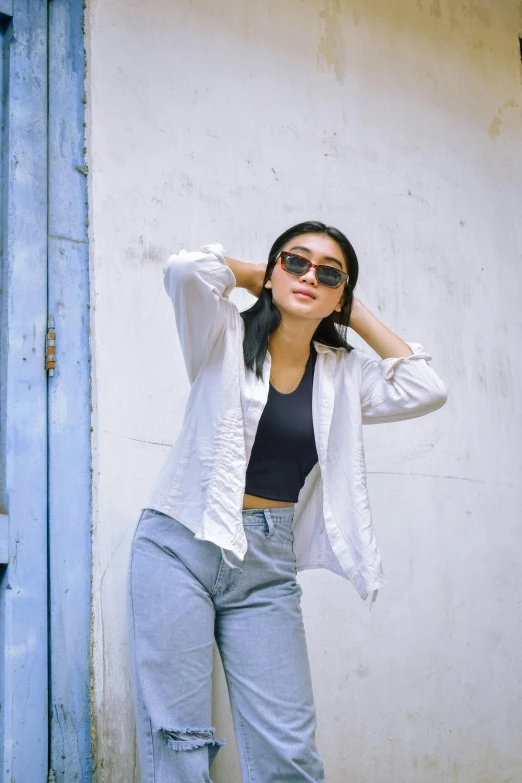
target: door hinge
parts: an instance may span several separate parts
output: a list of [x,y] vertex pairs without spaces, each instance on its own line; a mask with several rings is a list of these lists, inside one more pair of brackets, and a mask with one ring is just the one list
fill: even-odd
[[54,770],[52,769],[50,769],[48,775],[48,783],[56,783],[56,775]]
[[55,320],[53,315],[48,315],[48,325],[46,337],[46,347],[45,368],[49,375],[50,376],[54,376],[54,370],[56,361],[56,345]]

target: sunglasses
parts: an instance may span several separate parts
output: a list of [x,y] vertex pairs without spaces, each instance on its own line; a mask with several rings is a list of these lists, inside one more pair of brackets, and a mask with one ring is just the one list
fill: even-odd
[[287,272],[296,276],[301,276],[308,272],[309,268],[314,268],[316,276],[317,282],[328,287],[335,288],[339,287],[341,283],[347,280],[349,276],[348,274],[331,266],[320,264],[314,264],[306,258],[291,252],[286,251],[282,251],[279,256],[281,259],[281,267]]

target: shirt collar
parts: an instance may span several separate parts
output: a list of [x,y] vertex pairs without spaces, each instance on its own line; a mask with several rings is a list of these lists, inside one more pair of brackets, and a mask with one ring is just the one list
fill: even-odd
[[318,353],[328,353],[333,351],[337,351],[346,350],[341,346],[337,347],[329,346],[325,345],[314,340],[312,340],[313,345]]

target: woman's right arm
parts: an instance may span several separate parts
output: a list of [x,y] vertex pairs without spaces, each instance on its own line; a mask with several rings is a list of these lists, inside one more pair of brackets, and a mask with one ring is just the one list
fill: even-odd
[[215,243],[203,246],[199,251],[190,252],[183,250],[170,256],[167,262],[163,265],[164,286],[173,304],[178,334],[190,383],[192,383],[207,359],[215,339],[227,322],[227,309],[235,306],[229,301],[229,296],[236,284],[235,278],[224,257],[222,245]]
[[260,296],[265,268],[263,264],[255,265],[225,258],[222,245],[216,243],[203,246],[199,251],[189,252],[182,250],[178,254],[173,254],[163,266],[164,285],[174,307],[177,329],[189,379],[191,384],[207,359],[215,339],[221,330],[226,327],[228,308],[236,308],[229,299],[230,294],[236,285],[245,288],[256,296]]
[[250,293],[256,297],[260,296],[262,292],[263,282],[266,268],[266,264],[253,264],[244,262],[225,256],[225,259],[235,278],[237,287],[244,288]]

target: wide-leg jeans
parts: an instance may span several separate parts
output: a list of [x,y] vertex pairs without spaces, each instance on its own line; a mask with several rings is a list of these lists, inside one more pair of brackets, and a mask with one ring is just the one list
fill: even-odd
[[129,584],[131,670],[142,783],[210,783],[209,769],[225,739],[217,739],[211,723],[211,709],[213,645],[216,640],[226,676],[243,783],[325,783],[323,765],[315,743],[316,718],[309,663],[300,601],[302,590],[297,582],[292,530],[293,506],[242,511],[249,550],[242,562],[213,543],[197,540],[189,529],[171,517],[150,509],[142,511],[132,544]]

